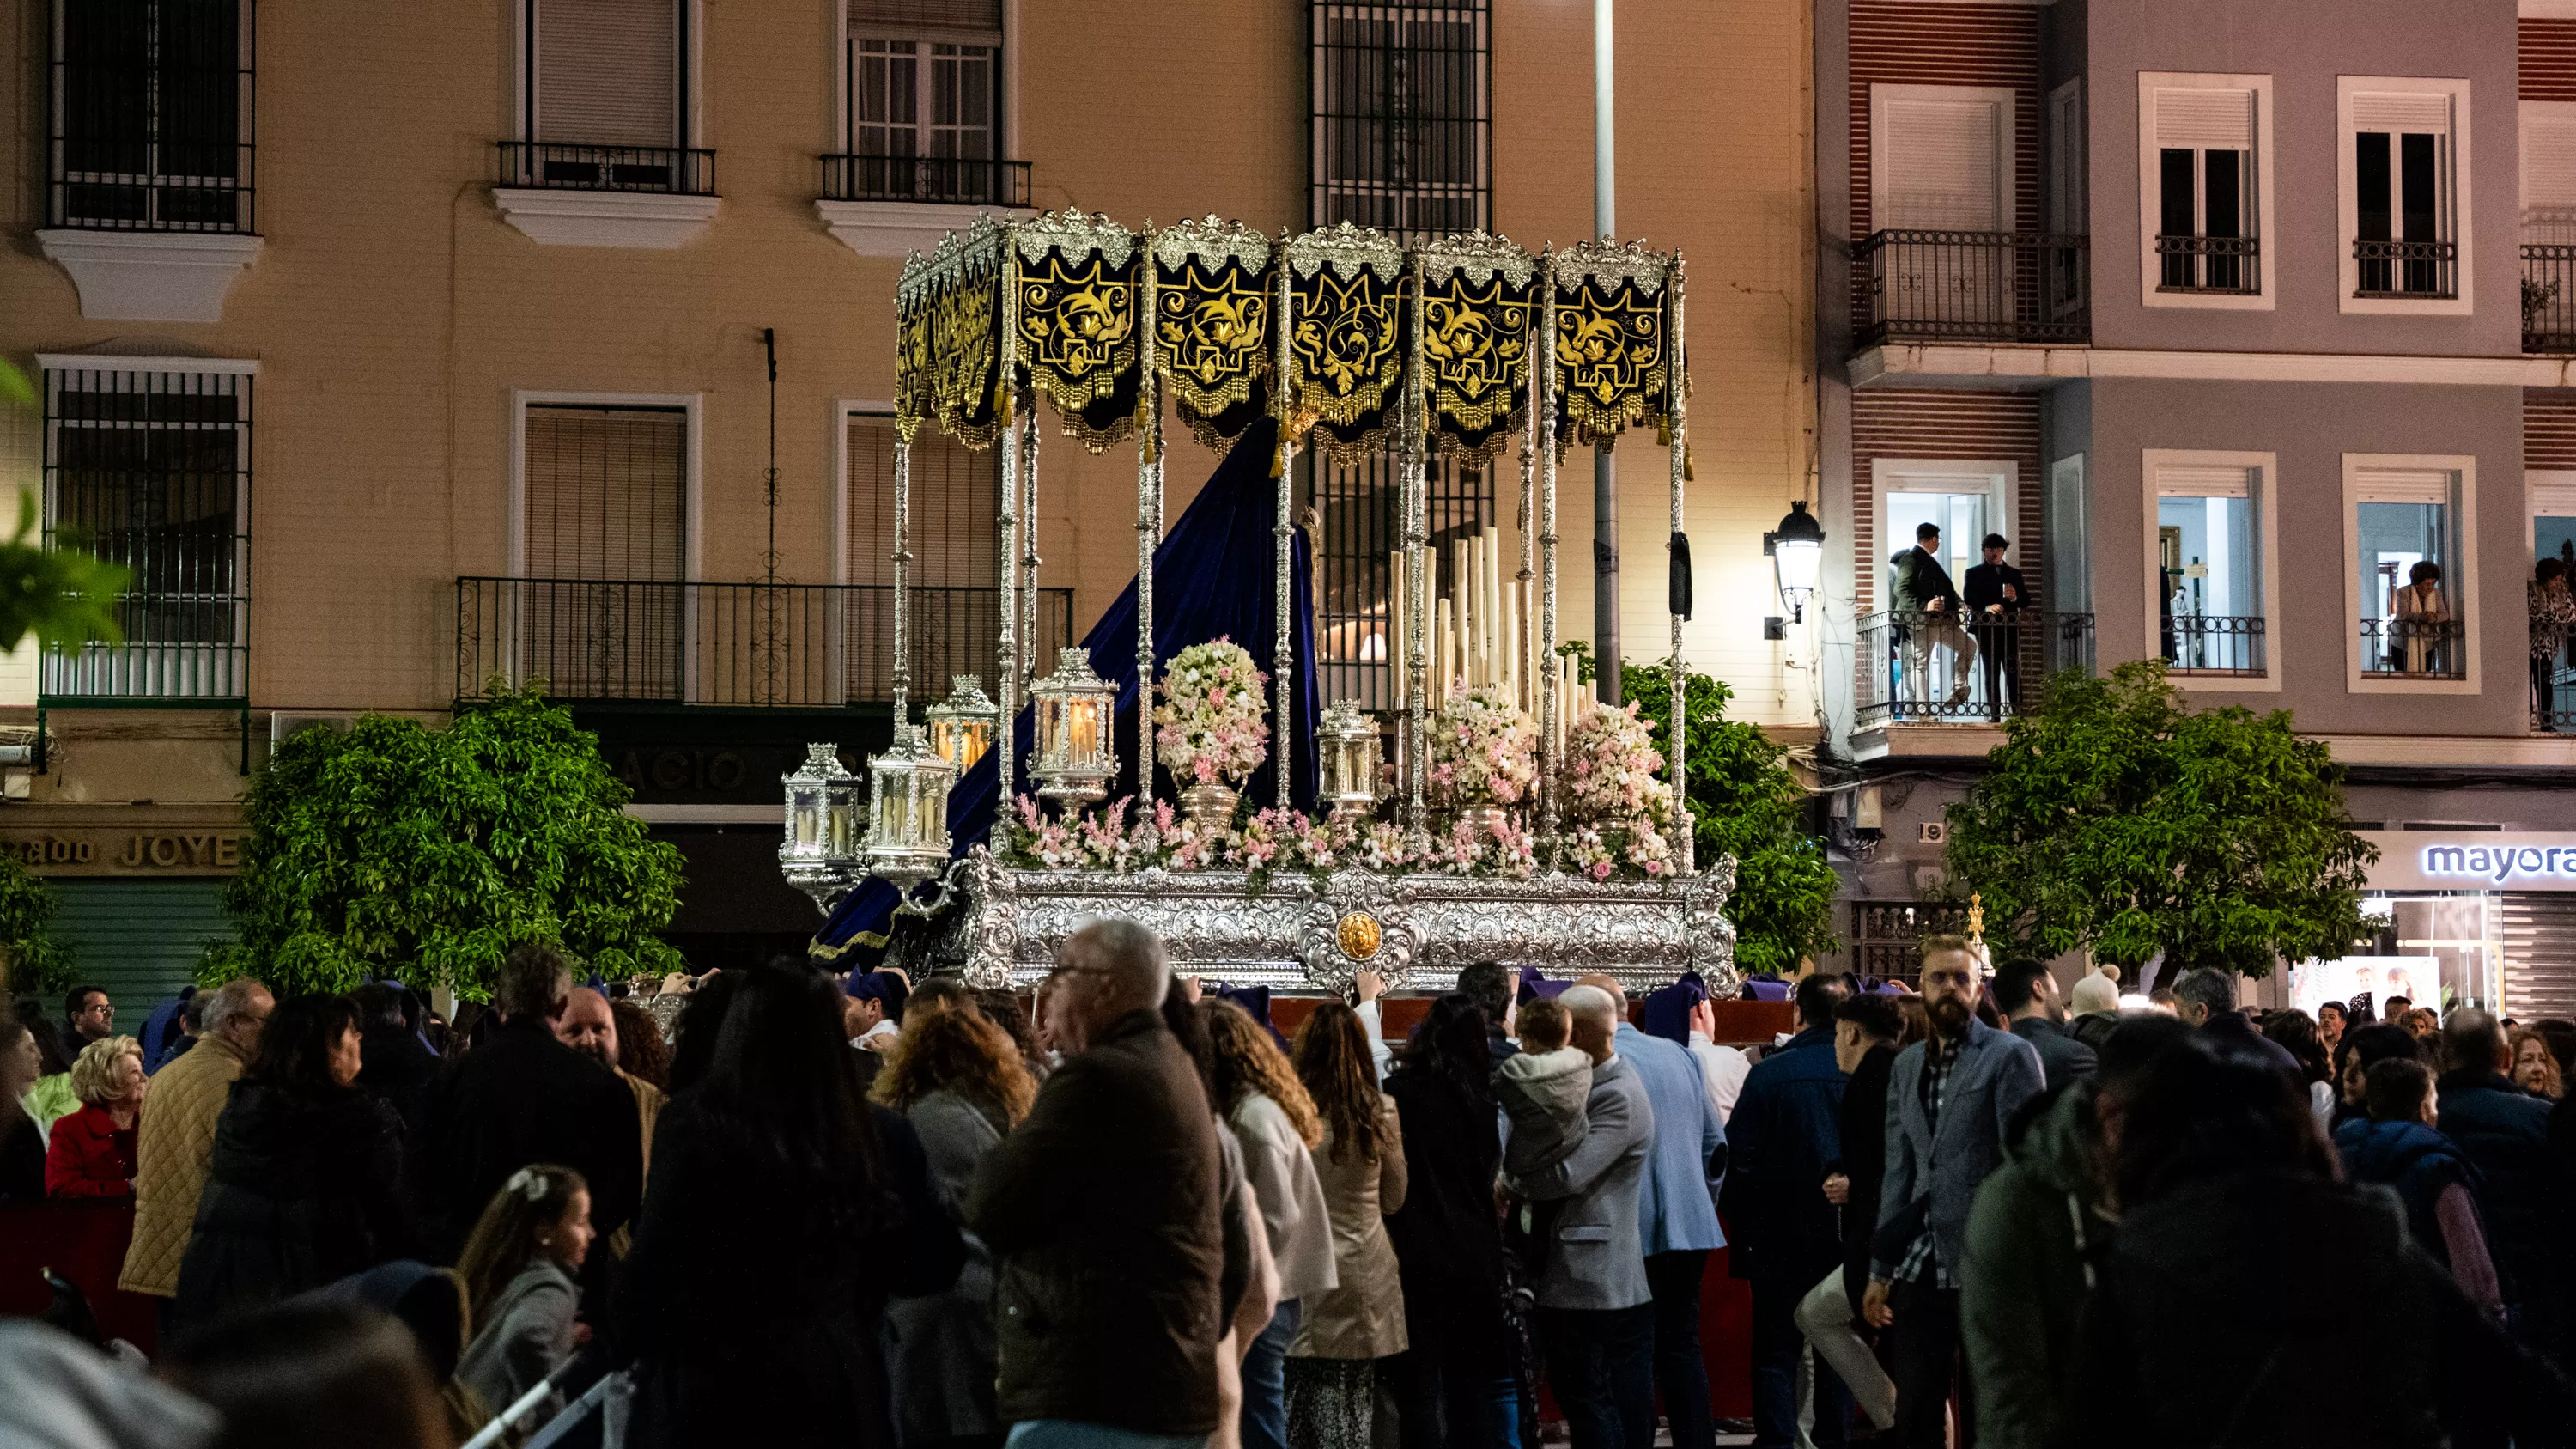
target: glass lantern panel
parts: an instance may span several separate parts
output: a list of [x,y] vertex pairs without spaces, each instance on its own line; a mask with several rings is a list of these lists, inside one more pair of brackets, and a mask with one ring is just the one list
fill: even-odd
[[796,790],[793,796],[793,812],[795,843],[801,847],[812,847],[818,843],[823,827],[821,790],[809,787]]

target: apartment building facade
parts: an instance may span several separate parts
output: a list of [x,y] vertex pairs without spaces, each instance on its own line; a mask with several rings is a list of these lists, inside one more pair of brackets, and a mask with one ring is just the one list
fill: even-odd
[[[2351,806],[2384,850],[2371,884],[2392,915],[2381,952],[2438,959],[2445,989],[2537,1016],[2576,1001],[2576,918],[2554,872],[2438,873],[2453,846],[2554,860],[2576,757],[2557,657],[2534,669],[2524,593],[2539,558],[2573,554],[2569,465],[2576,135],[2576,6],[2479,0],[2426,11],[2378,0],[2248,7],[2209,0],[1964,5],[1827,0],[1818,6],[1818,193],[1827,241],[1818,283],[1826,515],[1837,532],[1826,666],[1833,734],[1862,772],[1835,810],[1858,850],[1845,928],[1857,960],[1893,959],[1894,943],[1935,918],[1941,817],[2039,671],[2161,657],[2196,704],[2285,708],[2352,769]],[[2029,594],[2011,626],[1961,629],[1898,598],[1897,561],[1927,522],[1941,529],[1932,551],[1957,579],[2000,534]]]
[[[66,928],[99,974],[140,991],[170,980],[222,925],[214,891],[239,855],[242,788],[275,737],[373,709],[435,720],[499,682],[549,681],[690,861],[677,942],[710,965],[801,945],[816,917],[775,875],[777,781],[811,739],[837,739],[853,766],[887,731],[893,284],[904,257],[983,211],[1098,210],[1132,226],[1214,213],[1272,232],[1351,220],[1414,234],[1485,227],[1535,247],[1589,234],[1592,182],[1589,7],[1456,3],[1037,4],[1022,0],[525,0],[368,8],[250,0],[5,0],[13,141],[1,158],[16,245],[0,255],[0,353],[36,382],[41,402],[0,419],[0,458],[60,536],[76,533],[134,571],[122,643],[46,657],[9,713],[37,747],[0,819],[0,842],[62,885]],[[1793,7],[1638,0],[1619,7],[1620,230],[1691,257],[1699,666],[1728,678],[1750,717],[1795,726],[1813,713],[1809,689],[1759,627],[1776,611],[1759,537],[1809,470],[1813,443],[1806,17]],[[996,487],[993,456],[930,445],[914,461],[914,678],[991,673]],[[1133,461],[1049,437],[1035,549],[1045,559],[1040,637],[1077,638],[1132,574]],[[1307,468],[1330,614],[1361,624],[1325,666],[1330,692],[1373,695],[1394,507],[1386,472]],[[1630,611],[1662,618],[1665,450],[1640,437],[1618,452]],[[1517,478],[1440,480],[1449,526],[1516,525]],[[1169,468],[1175,516],[1216,459],[1176,432]],[[1567,638],[1589,634],[1591,598],[1575,568],[1561,601]],[[1590,557],[1589,511],[1567,498],[1566,557]]]

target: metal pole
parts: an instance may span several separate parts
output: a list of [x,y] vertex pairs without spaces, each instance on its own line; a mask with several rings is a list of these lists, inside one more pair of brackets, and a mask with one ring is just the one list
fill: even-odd
[[1152,719],[1156,664],[1153,634],[1153,567],[1161,532],[1159,472],[1161,412],[1153,321],[1159,316],[1158,282],[1153,251],[1154,234],[1150,229],[1136,237],[1141,303],[1138,315],[1140,401],[1137,544],[1136,748],[1137,758],[1136,818],[1150,821],[1154,802],[1154,731]]
[[[1684,271],[1681,257],[1675,254],[1667,272],[1667,306],[1668,389],[1666,406],[1671,440],[1669,452],[1669,526],[1674,539],[1684,538],[1687,436],[1685,360],[1682,341],[1684,317]],[[1671,645],[1668,750],[1671,775],[1673,847],[1679,875],[1695,873],[1695,829],[1686,791],[1687,721],[1685,714],[1688,668],[1684,651],[1684,617],[1679,613],[1670,614]]]
[[[1622,702],[1621,661],[1619,533],[1616,461],[1607,439],[1594,444],[1594,648],[1598,695],[1615,707]],[[1604,243],[1615,242],[1615,161],[1613,0],[1594,0],[1595,85],[1595,234]]]
[[1408,710],[1405,726],[1405,811],[1409,850],[1417,856],[1428,851],[1431,841],[1424,795],[1427,778],[1428,610],[1427,493],[1425,479],[1427,421],[1422,414],[1426,403],[1421,384],[1424,349],[1423,287],[1424,273],[1419,252],[1410,254],[1407,274],[1411,293],[1402,304],[1408,308],[1409,332],[1400,415],[1403,525],[1406,563]]
[[1285,251],[1286,234],[1283,229],[1278,257],[1273,388],[1279,403],[1280,424],[1274,465],[1277,470],[1275,537],[1275,633],[1273,657],[1274,717],[1272,756],[1275,767],[1275,804],[1285,810],[1291,800],[1294,650],[1292,642],[1292,461],[1294,446],[1289,427],[1291,419],[1287,390],[1290,360],[1293,295]]
[[1561,694],[1558,686],[1558,565],[1557,554],[1556,345],[1557,323],[1555,262],[1551,256],[1542,259],[1540,275],[1542,306],[1537,360],[1536,442],[1539,461],[1539,553],[1541,573],[1540,617],[1542,686],[1539,691],[1540,839],[1544,862],[1554,869],[1558,818],[1556,777],[1561,763],[1555,742]]
[[1017,397],[1017,320],[1019,287],[1015,239],[1006,228],[996,238],[1000,253],[995,281],[1001,303],[994,312],[1000,333],[998,391],[1006,408],[1019,403],[1005,421],[1000,447],[999,582],[999,630],[996,676],[999,717],[997,735],[998,756],[993,838],[996,849],[1010,838],[1013,830],[1018,739],[1016,733],[1021,655],[1016,633],[1018,557],[1019,549],[1016,462],[1021,429],[1038,426],[1034,396]]

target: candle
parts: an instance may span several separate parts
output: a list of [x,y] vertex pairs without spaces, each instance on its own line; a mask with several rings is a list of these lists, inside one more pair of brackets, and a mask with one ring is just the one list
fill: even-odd
[[1409,571],[1404,550],[1398,549],[1390,554],[1390,582],[1387,635],[1389,646],[1388,658],[1394,682],[1393,698],[1395,709],[1402,710],[1409,706],[1410,672],[1406,630],[1409,619]]
[[1452,622],[1452,599],[1443,597],[1435,601],[1433,640],[1435,646],[1434,677],[1429,698],[1429,705],[1436,710],[1445,704],[1451,676]]

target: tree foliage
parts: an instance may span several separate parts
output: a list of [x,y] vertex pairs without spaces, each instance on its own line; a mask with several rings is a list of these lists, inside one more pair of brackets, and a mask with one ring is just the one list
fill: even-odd
[[[129,572],[79,549],[79,539],[63,529],[50,547],[43,538],[39,494],[33,487],[21,491],[15,531],[0,539],[0,651],[13,650],[32,634],[42,643],[77,645],[94,641],[116,642],[122,638],[116,615],[116,602],[130,580]],[[0,358],[0,405],[33,409],[38,397],[27,377]]]
[[209,981],[254,973],[278,990],[347,990],[375,977],[395,976],[419,988],[446,983],[467,999],[483,999],[507,950],[527,940],[558,945],[606,976],[678,969],[679,953],[653,934],[672,919],[681,880],[681,854],[622,811],[632,793],[610,773],[593,736],[533,689],[503,690],[438,731],[406,719],[367,714],[346,734],[309,728],[286,739],[250,787],[243,870],[225,892],[241,941],[210,951],[202,975]]
[[[1826,858],[1824,843],[1804,830],[1806,791],[1781,763],[1786,752],[1755,725],[1723,719],[1731,691],[1723,682],[1693,671],[1685,692],[1687,797],[1695,818],[1695,849],[1702,864],[1728,853],[1737,859],[1736,883],[1723,912],[1737,929],[1736,963],[1745,972],[1788,972],[1804,958],[1834,949],[1830,918],[1838,881]],[[1657,722],[1659,742],[1670,740],[1671,675],[1668,666],[1624,666],[1624,698],[1639,705],[1641,717]]]
[[50,926],[57,907],[57,899],[49,884],[29,873],[15,857],[0,855],[0,995],[54,996],[69,989],[76,971],[71,949],[51,934]]
[[2241,706],[2189,711],[2158,660],[2122,664],[2105,680],[2069,673],[2052,678],[2040,707],[2011,718],[1982,783],[1948,813],[1947,867],[1955,892],[1982,894],[1989,930],[2049,956],[2089,946],[2098,957],[2132,968],[2160,952],[2175,966],[2218,966],[2261,977],[2279,961],[2342,955],[2364,931],[2359,896],[2377,850],[2350,831],[2339,768],[2323,743],[2298,737],[2287,710],[2259,716]]

